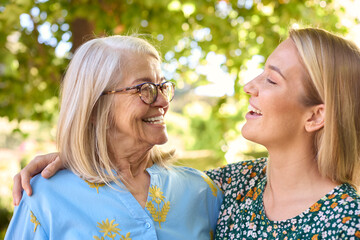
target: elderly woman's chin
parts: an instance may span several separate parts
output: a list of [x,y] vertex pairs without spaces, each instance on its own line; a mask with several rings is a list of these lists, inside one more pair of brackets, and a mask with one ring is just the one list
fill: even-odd
[[168,135],[166,129],[166,127],[164,131],[164,132],[158,136],[157,141],[156,145],[157,144],[160,145],[164,144],[168,142]]
[[161,139],[159,139],[158,143],[155,144],[159,145],[162,145],[166,143],[167,143],[168,139],[166,134],[166,137]]
[[164,126],[163,124],[164,128],[158,129],[157,130],[157,131],[152,130],[145,133],[146,136],[145,137],[146,141],[152,145],[160,145],[165,144],[168,140],[168,136],[166,128],[165,124]]
[[167,143],[168,139],[167,133],[166,135],[152,138],[152,139],[148,141],[151,145],[162,145],[166,143]]

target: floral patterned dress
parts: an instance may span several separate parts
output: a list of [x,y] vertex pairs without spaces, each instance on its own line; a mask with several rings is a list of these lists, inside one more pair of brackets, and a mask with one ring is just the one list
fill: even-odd
[[227,165],[227,166],[206,172],[213,181],[218,184],[225,194],[218,221],[216,232],[216,239],[226,240],[233,239],[325,239],[360,239],[360,197],[350,185],[344,184],[336,187],[308,209],[294,218],[282,221],[272,221],[267,218],[264,211],[263,202],[263,193],[266,183],[266,169],[267,158],[241,162]]

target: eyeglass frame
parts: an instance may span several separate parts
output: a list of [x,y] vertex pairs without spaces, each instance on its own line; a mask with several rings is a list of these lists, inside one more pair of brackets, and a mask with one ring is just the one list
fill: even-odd
[[[150,105],[154,103],[157,99],[159,91],[158,88],[160,88],[161,92],[161,94],[164,94],[162,89],[163,85],[167,83],[171,83],[175,91],[175,85],[173,82],[169,81],[166,81],[158,84],[156,84],[152,82],[145,82],[134,86],[117,89],[110,91],[106,91],[102,92],[101,96],[119,93],[129,91],[135,89],[136,89],[139,94],[140,99],[146,104]],[[156,97],[155,97],[153,102],[149,103],[146,102],[142,99],[141,94],[141,87],[146,84],[149,84],[155,86],[156,90]],[[171,99],[167,102],[171,102],[173,100],[174,96],[174,94]]]

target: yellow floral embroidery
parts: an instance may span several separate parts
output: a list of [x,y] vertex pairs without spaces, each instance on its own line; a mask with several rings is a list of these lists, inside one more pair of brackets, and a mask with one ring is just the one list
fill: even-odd
[[30,211],[30,215],[31,217],[30,221],[35,224],[34,231],[35,232],[37,228],[38,225],[42,225],[40,223],[35,216],[32,211]]
[[108,239],[105,237],[107,237],[114,240],[117,235],[120,236],[120,240],[132,240],[130,237],[130,232],[128,232],[125,236],[119,233],[122,230],[117,227],[120,224],[115,223],[114,224],[115,220],[114,218],[110,223],[109,221],[108,217],[106,220],[101,222],[100,224],[99,221],[97,227],[102,230],[98,231],[101,233],[103,233],[103,236],[99,237],[97,236],[93,236],[95,240],[103,240]]
[[217,195],[217,189],[214,182],[206,175],[204,176],[203,174],[202,177],[207,184],[208,184],[211,189],[212,193],[216,198]]
[[162,201],[164,202],[165,197],[163,196],[163,192],[161,192],[161,190],[158,186],[154,186],[149,189],[150,195],[150,196],[153,200],[154,201],[158,204],[162,203],[160,202]]
[[[160,229],[161,227],[161,222],[165,222],[166,221],[166,217],[170,208],[170,203],[169,201],[165,202],[165,198],[163,195],[163,193],[159,187],[155,185],[155,186],[150,187],[149,192],[149,196],[153,199],[150,201],[146,202],[145,206],[152,216],[154,222],[158,222],[159,224]],[[162,203],[163,201],[162,209],[160,206],[161,201]],[[153,202],[154,202],[158,205],[156,207]]]
[[127,236],[123,236],[123,234],[120,239],[123,240],[132,240],[130,237],[130,232],[125,235]]
[[214,234],[212,230],[209,232],[210,236],[210,240],[213,240],[214,238]]
[[96,188],[97,192],[98,194],[99,192],[99,187],[102,187],[106,184],[102,183],[93,183],[85,180],[86,184],[87,182],[90,188]]

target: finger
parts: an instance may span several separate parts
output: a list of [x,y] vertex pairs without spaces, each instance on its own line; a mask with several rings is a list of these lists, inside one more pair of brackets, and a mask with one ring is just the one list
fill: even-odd
[[48,164],[54,161],[58,154],[56,153],[53,153],[45,155],[37,156],[26,166],[20,171],[21,183],[22,187],[30,197],[32,194],[32,189],[30,183],[30,179],[35,175],[42,171]]
[[45,167],[41,174],[44,178],[48,178],[52,177],[55,173],[64,168],[63,165],[63,164],[60,159],[58,155],[55,159],[55,160]]
[[32,194],[32,189],[30,183],[30,178],[31,180],[32,176],[30,176],[29,172],[25,171],[27,170],[24,170],[24,169],[20,171],[21,181],[22,188],[24,189],[28,196],[31,196]]
[[21,184],[21,177],[19,173],[18,173],[14,176],[13,181],[14,181],[12,193],[13,198],[13,202],[14,206],[18,206],[20,202],[22,195],[22,189],[23,191]]

